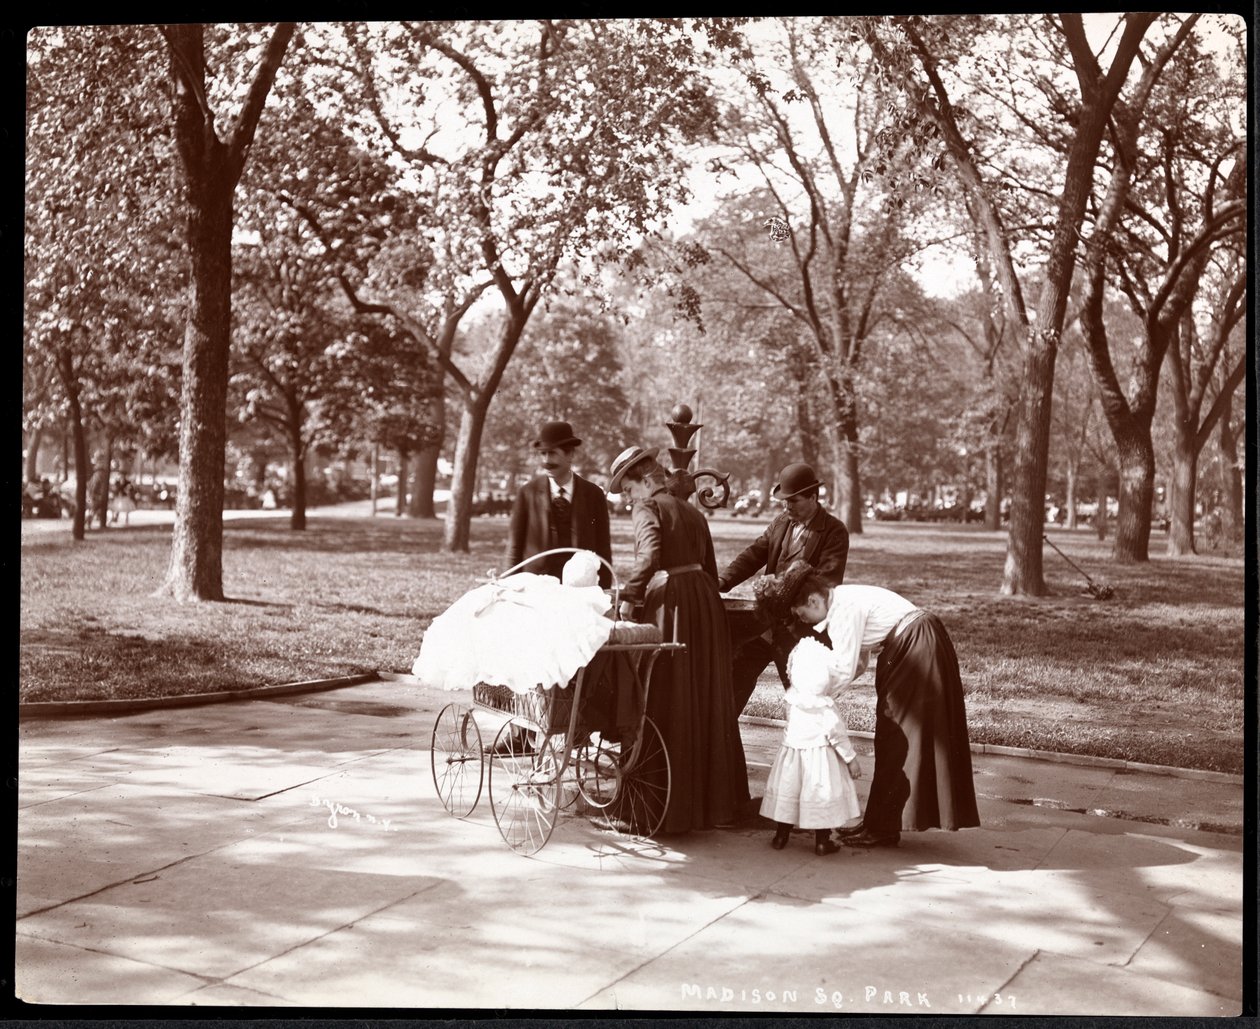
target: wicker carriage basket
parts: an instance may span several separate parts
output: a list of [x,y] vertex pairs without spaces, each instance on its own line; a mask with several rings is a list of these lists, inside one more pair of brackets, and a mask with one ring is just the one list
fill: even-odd
[[[575,693],[576,676],[564,687],[549,687],[537,686],[527,692],[517,693],[507,686],[478,683],[473,687],[473,700],[477,705],[531,722],[550,735],[566,731],[571,716]],[[605,646],[656,644],[662,641],[661,631],[654,625],[619,621],[615,623]]]
[[518,693],[506,686],[477,683],[473,689],[473,700],[477,705],[528,721],[536,725],[549,735],[564,732],[570,719],[575,689],[571,682],[563,687],[548,688],[536,687],[528,692]]

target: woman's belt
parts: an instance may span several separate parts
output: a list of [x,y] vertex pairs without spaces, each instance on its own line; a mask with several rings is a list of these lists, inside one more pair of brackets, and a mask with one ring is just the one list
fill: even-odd
[[693,572],[701,572],[705,569],[702,564],[694,563],[690,564],[657,570],[650,579],[646,589],[651,590],[661,588],[669,578],[680,575]]
[[915,608],[902,616],[886,637],[883,644],[885,647],[889,645],[910,625],[926,612],[922,609]]

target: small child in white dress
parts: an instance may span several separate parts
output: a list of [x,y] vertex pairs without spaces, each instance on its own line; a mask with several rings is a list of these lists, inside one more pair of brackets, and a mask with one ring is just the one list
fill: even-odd
[[832,830],[862,813],[853,780],[861,777],[861,768],[836,701],[840,681],[830,666],[830,651],[816,638],[802,639],[789,654],[787,669],[790,686],[783,695],[789,709],[782,744],[770,771],[760,813],[778,824],[771,846],[783,850],[793,826],[815,830],[815,853],[821,855],[834,853],[839,846],[829,838]]

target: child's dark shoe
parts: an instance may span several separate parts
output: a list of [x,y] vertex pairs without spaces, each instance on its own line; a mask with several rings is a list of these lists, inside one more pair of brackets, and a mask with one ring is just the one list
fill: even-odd
[[789,840],[790,830],[778,829],[771,841],[772,848],[776,850],[781,850],[785,848]]
[[837,852],[841,848],[838,844],[829,839],[819,841],[815,843],[815,852],[819,857]]

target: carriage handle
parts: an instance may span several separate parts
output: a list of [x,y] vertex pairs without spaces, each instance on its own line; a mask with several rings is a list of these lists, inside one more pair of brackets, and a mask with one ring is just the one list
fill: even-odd
[[[491,574],[491,578],[501,578],[517,572],[540,558],[562,553],[573,554],[585,551],[593,554],[599,561],[601,565],[609,571],[613,589],[612,613],[614,622],[620,615],[620,587],[619,580],[611,563],[598,554],[585,548],[559,547],[539,552],[513,566],[498,576]],[[673,612],[673,623],[671,639],[676,641],[678,637],[678,613],[676,607]]]
[[619,612],[620,602],[620,587],[619,580],[611,563],[598,554],[585,548],[567,547],[559,547],[539,552],[513,566],[497,576],[491,573],[491,578],[501,578],[517,572],[541,558],[553,555],[565,553],[572,555],[585,551],[594,555],[603,567],[607,569],[611,577],[613,592],[613,615],[615,620]]

